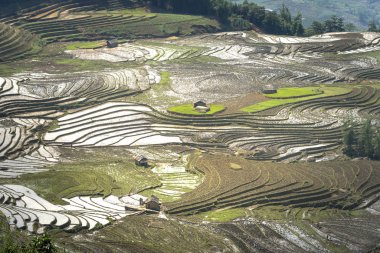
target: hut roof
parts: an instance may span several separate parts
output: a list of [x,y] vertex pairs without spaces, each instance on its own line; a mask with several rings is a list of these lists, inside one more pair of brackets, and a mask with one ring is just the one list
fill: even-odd
[[159,198],[157,196],[153,195],[151,195],[151,197],[146,201],[149,202],[154,202],[159,203]]
[[274,86],[270,84],[264,86],[264,90],[275,90]]
[[111,39],[106,41],[108,42],[106,43],[113,44],[117,44],[118,43],[117,39]]
[[135,157],[134,155],[134,160],[139,161],[147,160],[147,158],[141,155],[136,155]]
[[208,104],[203,100],[199,100],[194,103],[194,107],[199,106],[205,106]]

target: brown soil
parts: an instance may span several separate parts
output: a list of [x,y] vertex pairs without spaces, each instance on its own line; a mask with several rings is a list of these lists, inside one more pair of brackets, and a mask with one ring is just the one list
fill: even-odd
[[248,106],[254,104],[268,100],[270,100],[260,93],[254,92],[256,93],[250,93],[241,97],[240,97],[225,101],[221,101],[221,102],[226,108],[227,109],[219,114],[222,115],[241,112],[240,109]]

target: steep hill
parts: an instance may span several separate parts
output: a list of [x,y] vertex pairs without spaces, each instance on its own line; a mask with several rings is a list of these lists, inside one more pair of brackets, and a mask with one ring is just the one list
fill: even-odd
[[[280,9],[283,3],[289,8],[291,12],[296,13],[299,11],[303,14],[305,25],[310,25],[313,20],[324,20],[332,15],[336,15],[344,18],[347,23],[352,23],[361,28],[367,28],[368,22],[374,19],[380,24],[380,0],[357,0],[359,1],[349,0],[342,1],[332,0],[290,0],[277,1],[269,0],[248,0],[249,2],[253,2],[264,6],[269,9],[276,10]],[[243,2],[243,0],[230,0],[239,3]]]

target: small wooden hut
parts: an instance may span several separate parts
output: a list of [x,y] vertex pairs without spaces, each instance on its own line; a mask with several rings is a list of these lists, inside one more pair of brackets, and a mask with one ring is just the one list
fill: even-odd
[[107,47],[110,48],[114,48],[118,47],[118,41],[115,39],[111,39],[113,40],[107,40]]
[[160,205],[159,198],[154,195],[152,195],[145,203],[146,210],[147,209],[156,211],[160,211]]
[[141,155],[138,155],[134,157],[135,163],[138,166],[148,167],[148,159],[145,157]]
[[205,103],[203,100],[198,100],[200,101],[195,102],[193,105],[194,108],[201,107],[207,107],[206,101]]
[[193,104],[193,108],[199,112],[201,113],[205,113],[209,111],[210,109],[208,105],[202,100],[200,100],[198,101]]
[[268,84],[270,85],[265,85],[264,90],[263,88],[263,93],[266,94],[273,94],[277,93],[277,89],[275,88],[273,87],[275,86]]

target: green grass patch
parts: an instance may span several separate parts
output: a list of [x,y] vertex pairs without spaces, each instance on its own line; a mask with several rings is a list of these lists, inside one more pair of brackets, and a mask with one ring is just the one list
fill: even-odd
[[294,88],[282,88],[277,91],[277,93],[273,94],[265,94],[266,97],[271,98],[278,98],[282,99],[289,98],[296,98],[308,96],[317,95],[321,94],[324,92],[318,87],[310,87],[300,88],[296,87]]
[[11,76],[16,73],[20,72],[25,69],[24,68],[15,66],[15,65],[10,66],[10,64],[0,64],[0,76],[5,77],[7,77]]
[[154,15],[154,13],[149,13],[145,7],[140,7],[138,8],[130,8],[119,10],[111,11],[107,11],[108,14],[112,14],[133,15]]
[[213,104],[209,105],[210,109],[208,112],[204,113],[202,113],[194,109],[193,104],[185,104],[183,105],[175,106],[168,109],[168,111],[173,113],[185,115],[194,115],[198,116],[201,115],[212,115],[222,111],[226,109],[225,108],[223,105],[217,104]]
[[106,61],[102,60],[95,60],[97,61],[90,60],[86,60],[70,58],[61,58],[55,60],[55,64],[62,65],[69,65],[75,67],[76,67],[77,70],[94,69],[100,68],[104,67],[109,66],[110,63]]
[[204,27],[206,30],[212,27],[212,31],[220,30],[221,25],[215,20],[200,16],[159,13],[152,13],[148,15],[144,15],[146,19],[132,22],[123,23],[111,26],[97,27],[86,28],[83,34],[87,37],[92,36],[97,36],[98,34],[115,36],[121,38],[131,38],[129,39],[145,37],[161,37],[175,35],[187,35],[199,32],[198,31],[199,27]]
[[103,41],[90,41],[86,42],[78,42],[72,43],[66,46],[67,51],[68,50],[85,49],[93,49],[101,47],[105,45],[105,42]]
[[243,208],[232,208],[234,209],[230,209],[216,210],[210,211],[195,215],[197,216],[195,217],[201,218],[201,219],[213,222],[229,222],[241,217],[245,217],[246,215],[246,210]]
[[[350,93],[352,91],[352,87],[345,87],[325,86],[321,86],[319,89],[323,92],[322,94],[306,96],[307,97],[291,98],[287,98],[283,99],[279,98],[269,100],[259,103],[240,109],[242,111],[251,113],[265,110],[279,106],[285,105],[308,100],[319,98],[342,95]],[[315,87],[311,87],[309,88],[314,88],[315,90]]]
[[292,208],[284,206],[265,206],[263,207],[259,207],[255,209],[251,210],[247,210],[247,216],[250,217],[261,220],[275,220],[290,221],[288,220],[298,221],[307,220],[316,223],[330,219],[341,218],[356,217],[360,217],[366,214],[361,210],[350,211],[350,210],[331,209],[307,208]]
[[[44,198],[56,204],[64,204],[63,198],[69,198],[82,195],[93,195],[106,196],[112,194],[118,196],[122,196],[131,193],[136,193],[152,187],[157,187],[161,184],[158,176],[149,169],[136,166],[132,158],[119,155],[115,156],[111,154],[112,152],[105,153],[97,152],[87,154],[77,150],[75,156],[82,156],[82,158],[72,162],[66,162],[58,164],[50,168],[51,170],[35,174],[26,174],[19,178],[12,181],[12,183],[26,186],[34,190]],[[8,181],[0,180],[0,183],[11,183]]]
[[132,102],[148,104],[151,106],[163,107],[163,109],[167,107],[168,107],[167,104],[171,105],[175,105],[176,99],[167,95],[167,94],[171,89],[171,81],[170,76],[171,76],[170,72],[162,71],[164,72],[160,72],[161,80],[159,84],[155,84],[150,87],[152,88],[148,90],[135,96],[128,97],[125,101],[130,102]]
[[165,71],[160,73],[161,79],[159,85],[162,86],[170,86],[171,82],[170,77],[170,72],[167,72]]
[[378,64],[380,63],[380,51],[376,50],[376,51],[365,52],[356,54],[354,54],[354,57],[371,57],[376,59]]
[[119,62],[111,63],[107,61],[103,60],[86,60],[74,58],[57,58],[53,60],[53,62],[57,68],[60,68],[64,70],[67,69],[67,70],[75,68],[75,71],[98,71],[103,69],[107,69],[111,67],[116,68],[131,68],[139,66],[138,63],[134,62]]

